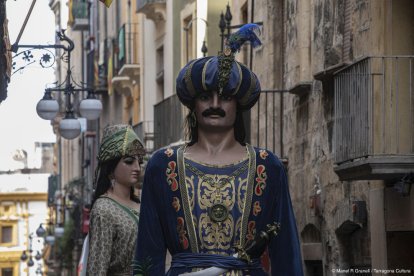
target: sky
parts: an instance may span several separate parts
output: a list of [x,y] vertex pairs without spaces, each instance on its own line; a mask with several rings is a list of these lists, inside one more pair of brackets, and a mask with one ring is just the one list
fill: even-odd
[[[0,105],[0,123],[1,127],[0,132],[1,139],[0,148],[0,171],[5,171],[23,167],[23,163],[12,160],[13,153],[17,150],[25,150],[28,154],[28,163],[29,167],[36,167],[38,162],[34,151],[35,142],[55,142],[56,140],[50,121],[44,120],[39,117],[36,112],[36,104],[43,96],[45,87],[55,81],[54,68],[44,69],[37,63],[31,65],[23,70],[12,75],[8,88],[7,98]],[[40,45],[55,44],[55,17],[46,0],[36,1],[35,6],[20,40],[19,44],[29,44]],[[26,0],[20,0],[16,1],[6,1],[6,9],[9,22],[8,26],[11,45],[15,42],[31,5],[32,1]],[[25,50],[22,47],[18,52]]]

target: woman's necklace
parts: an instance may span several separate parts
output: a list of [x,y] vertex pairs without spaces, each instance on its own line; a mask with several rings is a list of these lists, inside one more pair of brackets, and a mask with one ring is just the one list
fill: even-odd
[[223,203],[222,199],[221,188],[222,188],[229,184],[233,181],[243,172],[248,169],[248,162],[244,162],[241,166],[232,173],[226,177],[218,178],[214,179],[210,176],[208,176],[203,172],[198,169],[187,162],[185,162],[185,167],[198,176],[200,180],[198,181],[207,183],[211,186],[215,188],[214,194],[211,196],[213,197],[212,204],[208,209],[208,214],[211,220],[217,223],[224,221],[228,218],[229,212],[228,207]]

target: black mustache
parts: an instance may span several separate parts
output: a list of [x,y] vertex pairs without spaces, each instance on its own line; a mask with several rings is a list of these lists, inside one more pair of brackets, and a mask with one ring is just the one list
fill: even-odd
[[226,115],[226,113],[223,109],[219,108],[209,108],[202,112],[202,116],[207,117],[211,115],[217,115],[223,117],[227,116]]

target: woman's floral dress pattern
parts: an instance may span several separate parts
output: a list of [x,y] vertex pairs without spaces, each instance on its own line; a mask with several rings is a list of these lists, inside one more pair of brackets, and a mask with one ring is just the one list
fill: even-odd
[[[134,255],[138,228],[137,223],[131,215],[124,210],[109,198],[101,197],[95,203],[91,211],[91,216],[89,238],[89,252],[87,268],[88,274],[96,276],[111,275],[132,275],[132,262]],[[131,210],[137,217],[139,212],[136,210]]]

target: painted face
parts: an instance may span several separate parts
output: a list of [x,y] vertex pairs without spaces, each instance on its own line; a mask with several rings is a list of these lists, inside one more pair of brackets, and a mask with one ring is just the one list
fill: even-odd
[[136,156],[128,156],[122,157],[115,168],[114,172],[114,176],[116,180],[119,184],[131,187],[137,185],[141,171],[141,167],[143,159],[143,156]]
[[217,92],[213,92],[209,93],[206,92],[199,95],[195,101],[195,108],[194,110],[196,115],[199,128],[212,130],[227,129],[233,128],[236,117],[237,103],[236,99],[232,96],[224,96],[226,95],[219,96]]

